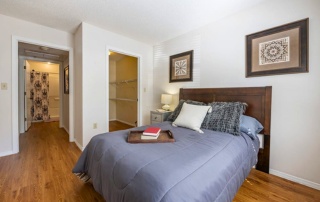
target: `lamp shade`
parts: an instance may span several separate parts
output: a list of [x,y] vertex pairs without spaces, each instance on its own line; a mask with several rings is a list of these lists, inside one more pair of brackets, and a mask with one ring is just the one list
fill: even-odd
[[167,104],[165,105],[171,104],[172,100],[172,95],[168,94],[162,94],[161,97],[161,103],[163,104]]

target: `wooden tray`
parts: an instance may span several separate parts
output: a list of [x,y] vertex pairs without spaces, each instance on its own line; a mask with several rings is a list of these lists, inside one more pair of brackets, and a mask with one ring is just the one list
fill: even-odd
[[143,131],[130,131],[128,135],[128,140],[126,140],[130,143],[162,143],[175,142],[174,136],[173,135],[170,130],[162,130],[160,133],[159,137],[156,139],[147,140],[141,139],[141,135],[143,134]]

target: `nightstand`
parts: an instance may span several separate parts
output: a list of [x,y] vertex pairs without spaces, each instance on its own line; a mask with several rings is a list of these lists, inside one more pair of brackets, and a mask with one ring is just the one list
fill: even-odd
[[150,124],[153,124],[160,123],[167,120],[168,116],[173,112],[171,111],[159,112],[155,110],[153,111],[151,111],[150,114]]

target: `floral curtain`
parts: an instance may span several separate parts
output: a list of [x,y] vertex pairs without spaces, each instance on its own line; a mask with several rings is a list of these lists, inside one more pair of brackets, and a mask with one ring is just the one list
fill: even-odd
[[33,103],[31,107],[31,114],[33,121],[49,120],[49,101],[48,97],[49,93],[49,73],[39,72],[32,71],[30,75],[31,88],[30,92],[31,98],[33,101]]

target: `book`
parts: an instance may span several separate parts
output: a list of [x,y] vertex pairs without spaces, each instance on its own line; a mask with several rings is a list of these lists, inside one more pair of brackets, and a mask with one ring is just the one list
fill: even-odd
[[154,136],[146,135],[141,135],[141,140],[154,140],[158,138],[160,134],[159,132],[158,135]]
[[144,130],[143,135],[146,136],[158,136],[161,130],[161,128],[157,127],[148,127],[148,128]]

